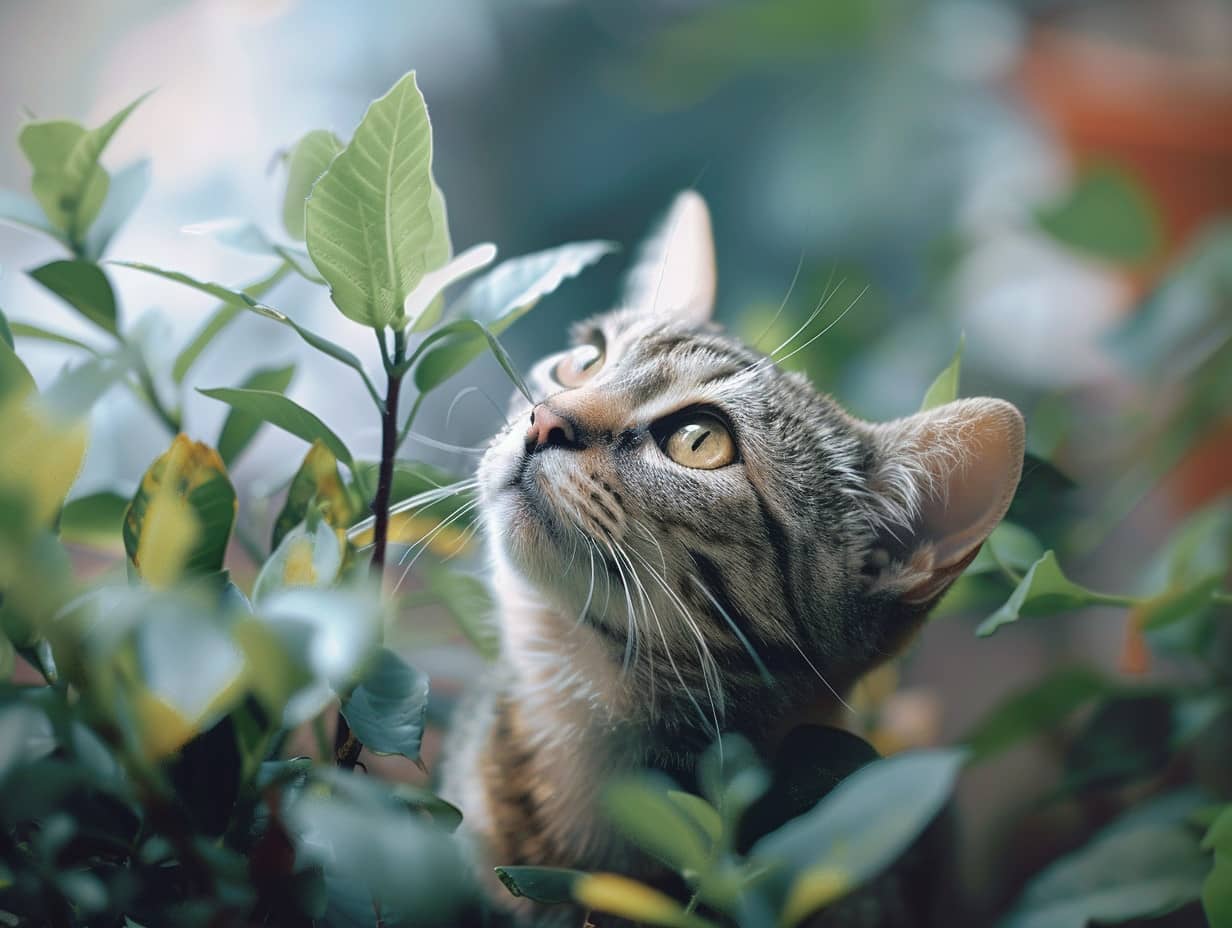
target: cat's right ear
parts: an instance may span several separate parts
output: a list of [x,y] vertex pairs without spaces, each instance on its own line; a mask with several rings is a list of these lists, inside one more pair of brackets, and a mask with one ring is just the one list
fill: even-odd
[[717,280],[715,256],[710,216],[706,203],[696,191],[686,189],[676,197],[665,218],[641,246],[636,260],[626,279],[623,306],[671,317],[690,324],[701,325],[709,321],[713,313]]
[[926,607],[932,604],[964,570],[1008,509],[1020,480],[1025,444],[1025,424],[1016,407],[1000,399],[975,398],[956,401],[894,422],[864,426],[872,450],[868,487],[881,533],[869,569],[874,590],[895,592],[904,603]]

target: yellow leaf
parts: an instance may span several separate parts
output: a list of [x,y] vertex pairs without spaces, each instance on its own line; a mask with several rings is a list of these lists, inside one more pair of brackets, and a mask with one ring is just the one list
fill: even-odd
[[780,928],[791,928],[813,913],[833,903],[847,893],[851,886],[849,877],[843,872],[832,867],[820,867],[801,874],[792,885],[780,915]]
[[[436,555],[442,557],[453,557],[467,552],[470,547],[472,534],[468,530],[447,526],[441,527],[441,518],[410,513],[401,513],[392,515],[389,523],[388,542],[392,544],[413,545],[432,535],[427,547]],[[369,528],[355,534],[352,538],[352,543],[361,548],[373,544],[373,529]]]
[[627,918],[650,925],[667,926],[671,928],[707,928],[711,923],[704,919],[686,912],[683,906],[668,896],[640,882],[611,873],[597,873],[584,876],[573,887],[574,897],[580,904],[590,909]]
[[283,586],[297,586],[314,585],[318,579],[313,560],[314,551],[311,539],[307,537],[298,537],[293,539],[286,560],[283,571]]
[[137,729],[140,733],[141,745],[147,759],[156,760],[176,752],[197,733],[197,726],[165,701],[144,687],[133,696],[133,709]]
[[154,589],[167,589],[177,581],[190,554],[200,535],[200,525],[195,513],[185,499],[176,495],[170,485],[159,489],[146,507],[136,552],[133,557],[133,562],[146,582]]
[[85,421],[70,424],[58,423],[41,412],[35,394],[10,395],[0,405],[0,434],[7,436],[0,444],[0,489],[29,501],[33,517],[39,525],[49,525],[54,519],[78,474],[87,445],[88,429]]

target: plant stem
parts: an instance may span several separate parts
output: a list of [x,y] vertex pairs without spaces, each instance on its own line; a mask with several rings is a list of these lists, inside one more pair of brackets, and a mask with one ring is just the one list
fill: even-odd
[[[383,575],[387,546],[389,522],[389,507],[392,490],[395,458],[399,442],[398,407],[401,385],[406,372],[398,367],[405,360],[406,339],[404,331],[395,329],[392,357],[384,357],[387,375],[387,386],[382,417],[382,444],[377,485],[370,509],[374,517],[373,550],[370,570],[379,584]],[[335,731],[335,755],[338,765],[345,769],[354,769],[363,745],[350,730],[345,719],[340,713]],[[384,338],[378,333],[384,355]]]

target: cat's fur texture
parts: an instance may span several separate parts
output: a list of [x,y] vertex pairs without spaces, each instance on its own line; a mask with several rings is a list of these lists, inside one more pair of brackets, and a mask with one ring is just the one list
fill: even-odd
[[[501,663],[460,714],[447,754],[445,794],[465,811],[464,829],[485,872],[494,864],[544,865],[645,874],[650,864],[621,842],[597,811],[601,788],[611,775],[647,766],[683,773],[719,730],[740,732],[765,750],[811,705],[833,708],[860,676],[898,651],[1004,514],[1018,482],[1024,446],[1023,419],[1009,403],[971,398],[883,425],[857,421],[798,374],[786,372],[710,323],[716,280],[708,210],[696,192],[682,193],[635,266],[622,305],[574,328],[573,344],[601,346],[602,358],[564,387],[553,377],[565,354],[536,365],[528,382],[543,406],[515,399],[509,426],[495,438],[480,464],[482,508],[494,566],[503,645]],[[736,445],[736,460],[718,469],[699,470],[677,464],[664,452],[663,433],[684,410],[707,409],[724,422]],[[523,905],[527,924],[546,924],[558,915]],[[810,336],[804,331],[779,351],[780,358]],[[494,886],[492,899],[509,908],[515,902]]]

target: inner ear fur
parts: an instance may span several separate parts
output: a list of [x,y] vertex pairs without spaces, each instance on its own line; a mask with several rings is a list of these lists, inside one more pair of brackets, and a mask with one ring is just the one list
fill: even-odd
[[1009,508],[1020,479],[1025,447],[1025,424],[1019,411],[1007,401],[988,398],[963,399],[892,422],[865,426],[872,446],[872,470],[869,476],[869,488],[880,526],[879,562],[873,565],[873,589],[895,591],[906,603],[930,604],[960,575]]
[[624,306],[665,316],[693,325],[703,325],[711,319],[715,302],[717,275],[710,212],[704,200],[695,190],[686,190],[677,195],[664,218],[640,247],[637,258],[626,278],[623,301]]

